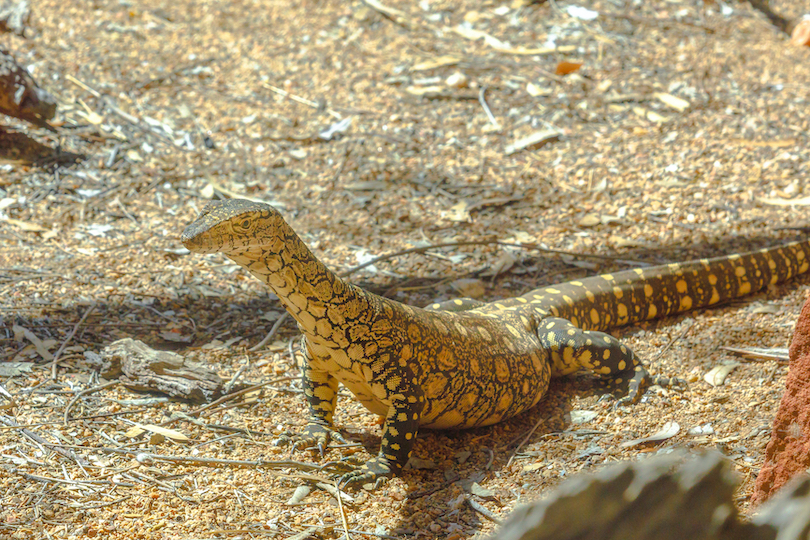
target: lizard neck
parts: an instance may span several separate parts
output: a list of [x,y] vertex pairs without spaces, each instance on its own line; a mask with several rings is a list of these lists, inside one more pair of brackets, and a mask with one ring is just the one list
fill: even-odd
[[228,257],[265,283],[274,292],[305,334],[317,335],[316,322],[326,319],[330,325],[352,317],[350,313],[361,313],[370,308],[369,302],[363,291],[340,278],[316,257],[289,226],[276,227],[277,234],[271,239],[264,238],[260,245],[238,254],[228,254]]

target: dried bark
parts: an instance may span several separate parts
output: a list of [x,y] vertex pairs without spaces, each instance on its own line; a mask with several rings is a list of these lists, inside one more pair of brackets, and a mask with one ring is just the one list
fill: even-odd
[[203,365],[188,361],[176,353],[154,350],[142,342],[127,338],[115,342],[104,349],[101,354],[103,362],[101,369],[104,378],[119,378],[124,385],[133,390],[140,391],[159,392],[175,398],[186,400],[196,403],[210,402],[220,396],[223,383],[215,371]]
[[57,105],[54,97],[46,91],[39,87],[27,71],[19,65],[8,51],[0,48],[0,113],[27,121],[37,126],[46,128],[54,132],[56,130],[46,122],[54,117]]

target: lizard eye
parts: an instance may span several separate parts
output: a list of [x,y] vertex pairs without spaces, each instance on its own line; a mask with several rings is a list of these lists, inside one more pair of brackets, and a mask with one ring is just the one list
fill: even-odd
[[234,223],[233,228],[238,232],[246,232],[250,231],[252,224],[252,220],[248,218],[244,218]]

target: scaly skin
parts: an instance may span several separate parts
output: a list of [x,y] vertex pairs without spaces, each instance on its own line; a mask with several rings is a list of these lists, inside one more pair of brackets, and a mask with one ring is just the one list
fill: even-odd
[[562,376],[584,368],[619,383],[629,381],[628,401],[635,401],[650,378],[631,350],[601,330],[726,302],[809,270],[810,242],[795,243],[753,253],[606,274],[535,290],[522,296],[486,304],[455,301],[422,309],[377,296],[339,278],[314,256],[276,210],[265,204],[238,199],[210,203],[180,237],[184,245],[195,254],[221,252],[268,285],[293,317],[304,336],[303,386],[312,416],[300,439],[304,445],[325,447],[332,436],[338,382],[343,383],[368,410],[385,417],[380,454],[341,479],[343,484],[368,483],[399,472],[408,460],[419,427],[435,429],[468,428],[493,424],[531,408],[544,396],[551,376]]

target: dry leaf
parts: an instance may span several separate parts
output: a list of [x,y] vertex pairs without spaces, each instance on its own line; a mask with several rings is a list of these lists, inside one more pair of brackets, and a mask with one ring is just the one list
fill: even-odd
[[79,99],[79,103],[86,111],[77,111],[77,114],[82,117],[90,123],[94,125],[99,125],[103,123],[104,119],[103,117],[94,111],[83,101]]
[[[35,364],[32,362],[5,361],[0,364],[0,377],[7,378],[18,376],[22,375],[22,374],[31,372]],[[2,387],[0,387],[0,393],[2,393]]]
[[482,13],[473,10],[466,13],[463,18],[464,21],[473,24],[486,17]]
[[442,211],[441,216],[446,219],[456,222],[469,222],[471,218],[469,211],[469,203],[465,200],[461,200],[450,208],[448,211]]
[[549,87],[541,87],[531,82],[527,84],[527,91],[532,97],[547,96],[553,94],[553,89]]
[[280,201],[274,200],[267,200],[249,195],[248,194],[236,192],[218,184],[211,182],[210,184],[216,192],[218,192],[230,198],[249,200],[255,202],[261,202],[269,204],[278,209],[283,209],[287,206]]
[[549,142],[556,140],[561,136],[561,133],[555,130],[540,130],[520,139],[509,145],[505,149],[505,154],[510,155],[522,150],[538,148]]
[[575,51],[577,47],[571,46],[562,46],[560,47],[552,47],[532,48],[532,49],[521,47],[517,47],[495,48],[500,52],[518,55],[543,55],[557,53],[566,53]]
[[384,5],[377,0],[363,0],[367,5],[388,16],[395,19],[401,18],[402,19],[407,19],[407,14],[404,12]]
[[750,313],[761,314],[772,314],[781,313],[782,309],[774,305],[764,305],[753,308]]
[[583,63],[579,62],[574,62],[562,61],[557,64],[555,71],[555,74],[559,76],[564,76],[573,73],[577,71],[582,67]]
[[200,197],[207,199],[213,199],[215,193],[215,189],[214,184],[208,183],[200,191]]
[[181,343],[189,343],[194,340],[192,336],[183,335],[179,329],[168,329],[160,332],[160,337],[165,340],[170,342]]
[[806,206],[810,205],[810,197],[807,197],[795,199],[789,199],[764,197],[760,197],[758,200],[763,203],[768,205],[779,206]]
[[39,225],[32,223],[24,221],[11,218],[5,218],[2,220],[26,232],[46,232],[50,230]]
[[423,61],[413,66],[410,71],[415,72],[429,70],[458,64],[463,59],[456,56],[441,56],[435,58]]
[[639,106],[635,106],[637,107],[633,107],[633,111],[638,115],[650,121],[657,123],[664,123],[670,120],[669,118],[652,111]]
[[691,105],[688,101],[678,97],[672,95],[667,93],[658,93],[654,94],[657,99],[666,105],[681,112],[687,109]]
[[512,268],[517,261],[516,256],[510,251],[503,251],[498,260],[487,270],[481,273],[481,277],[489,277],[496,276],[505,272]]
[[462,37],[475,41],[482,39],[489,46],[496,49],[506,49],[511,48],[509,44],[500,40],[485,32],[464,26],[458,25],[451,30]]
[[680,427],[677,422],[672,421],[666,423],[659,431],[652,435],[647,437],[636,439],[622,443],[619,447],[623,448],[628,448],[649,443],[659,443],[667,440],[673,437],[679,433]]
[[170,439],[180,442],[188,442],[189,438],[185,435],[175,430],[173,430],[156,425],[150,424],[142,424],[134,422],[135,425],[128,430],[125,435],[130,438],[138,436],[142,433],[147,432],[158,434]]
[[405,89],[405,91],[412,95],[426,97],[433,97],[448,96],[452,95],[445,87],[436,85],[434,86],[410,86]]
[[571,410],[570,416],[572,424],[576,425],[580,425],[588,422],[592,420],[598,416],[598,413],[592,411],[584,410]]
[[578,225],[582,227],[592,227],[597,225],[601,223],[602,221],[599,215],[594,213],[589,213],[584,216],[579,220]]
[[732,362],[722,365],[716,366],[709,371],[704,375],[704,380],[712,386],[715,387],[723,385],[727,377],[734,369],[741,364],[737,362]]
[[469,78],[463,73],[459,71],[455,71],[455,72],[448,76],[444,83],[449,87],[454,88],[465,88],[469,86]]
[[728,142],[735,145],[758,147],[769,147],[776,148],[793,146],[797,143],[797,139],[779,139],[771,141],[755,141],[747,139],[729,139]]
[[451,287],[460,294],[466,297],[477,299],[483,297],[486,291],[483,280],[477,279],[459,279],[450,283]]
[[301,485],[296,488],[293,494],[290,498],[286,503],[288,505],[296,505],[301,503],[311,492],[312,487],[305,485]]
[[28,329],[18,325],[13,325],[12,330],[16,341],[21,342],[25,338],[32,344],[37,352],[44,360],[49,361],[53,359],[53,355],[49,352],[48,348],[56,345],[56,340],[41,340]]

